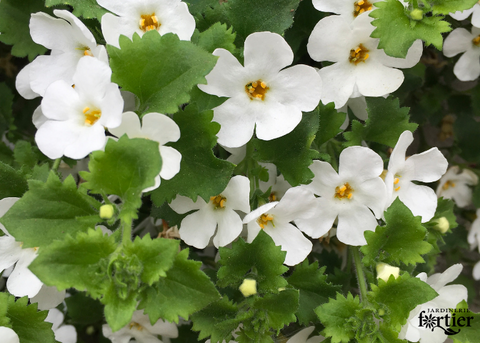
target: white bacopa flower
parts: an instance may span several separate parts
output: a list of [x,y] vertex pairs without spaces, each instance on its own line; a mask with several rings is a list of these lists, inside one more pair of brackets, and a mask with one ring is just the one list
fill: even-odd
[[312,218],[305,220],[297,220],[296,223],[301,230],[313,238],[318,238],[326,234],[332,227],[334,221],[338,218],[336,235],[340,242],[350,245],[359,246],[367,243],[364,237],[365,230],[374,231],[377,225],[377,218],[382,217],[386,199],[386,191],[384,183],[380,176],[383,170],[383,162],[380,156],[368,148],[356,146],[344,149],[341,153],[339,159],[339,170],[338,174],[328,162],[314,161],[310,168],[315,176],[309,185],[303,186],[318,196],[315,206],[316,213]]
[[321,91],[321,80],[314,68],[304,65],[297,65],[284,69],[293,62],[294,55],[288,43],[279,34],[268,32],[257,32],[248,36],[245,41],[244,56],[244,66],[242,66],[232,54],[224,49],[217,49],[212,53],[219,58],[215,67],[206,77],[208,85],[197,85],[204,92],[222,97],[230,97],[223,104],[215,108],[213,120],[219,123],[221,127],[217,135],[219,144],[228,147],[239,147],[247,143],[253,135],[255,129],[257,137],[263,140],[271,140],[285,135],[291,132],[301,120],[303,111],[311,111],[318,105]]
[[98,4],[115,14],[108,13],[103,16],[101,20],[101,28],[107,43],[120,49],[119,40],[120,35],[124,35],[131,39],[135,32],[141,36],[146,32],[152,30],[156,30],[162,35],[169,33],[174,33],[178,35],[181,40],[190,40],[195,28],[195,21],[192,15],[189,13],[187,4],[178,0],[125,0],[121,1],[115,0],[97,0]]
[[411,181],[430,182],[438,181],[446,171],[448,164],[447,160],[439,150],[435,147],[421,153],[411,156],[406,159],[406,151],[408,147],[413,141],[413,134],[409,131],[404,131],[400,136],[396,145],[391,154],[388,166],[388,171],[385,177],[385,182],[387,189],[387,198],[386,209],[390,206],[397,197],[412,211],[413,215],[422,217],[422,222],[427,222],[434,216],[437,205],[437,197],[434,191],[430,187],[418,185]]
[[178,329],[176,325],[167,321],[159,320],[152,326],[149,317],[143,314],[142,311],[135,311],[129,324],[118,331],[112,332],[111,328],[105,323],[102,328],[103,335],[114,343],[128,343],[132,338],[136,340],[137,343],[162,343],[162,341],[156,337],[159,335],[166,338],[174,338],[178,337]]
[[58,80],[62,80],[71,85],[73,84],[72,78],[79,60],[85,56],[92,56],[98,58],[108,64],[108,59],[105,47],[97,45],[94,37],[88,29],[76,16],[65,10],[54,10],[54,13],[59,19],[52,17],[46,13],[40,12],[32,14],[30,22],[30,31],[33,41],[51,50],[51,54],[39,56],[31,63],[21,70],[16,79],[16,87],[18,91],[24,98],[29,99],[44,95],[47,88],[50,84]]
[[468,169],[463,169],[461,172],[459,166],[451,166],[445,175],[443,175],[437,187],[436,193],[438,197],[442,197],[448,199],[453,199],[458,207],[466,207],[471,203],[473,190],[470,188],[478,183],[478,177],[475,173]]
[[222,247],[230,243],[241,234],[243,226],[241,218],[234,210],[238,210],[246,213],[250,211],[249,198],[250,183],[247,177],[241,176],[233,176],[224,191],[217,195],[211,197],[209,203],[205,202],[202,198],[198,197],[196,202],[184,196],[177,196],[170,205],[173,210],[182,214],[194,210],[199,210],[183,218],[179,230],[180,238],[187,244],[202,249],[207,246],[212,236],[215,247]]
[[[428,310],[456,308],[457,304],[463,300],[467,300],[467,290],[465,286],[461,285],[445,285],[455,280],[459,275],[464,267],[460,264],[455,264],[442,273],[434,274],[427,278],[426,273],[420,273],[417,277],[431,286],[439,295],[432,300],[423,304],[419,305],[411,311],[407,322],[402,328],[398,337],[400,339],[406,339],[411,342],[434,343],[443,343],[448,337],[442,329],[438,328],[432,328],[422,324],[421,327],[420,315],[425,316],[429,314]],[[434,316],[441,316],[446,314],[434,314]],[[443,324],[445,319],[441,320]]]
[[56,308],[49,309],[49,311],[45,321],[53,324],[52,327],[55,336],[55,340],[64,343],[77,343],[77,333],[75,327],[72,325],[62,325],[64,321],[64,314]]
[[133,112],[125,112],[122,116],[122,122],[120,126],[110,129],[110,132],[120,138],[124,133],[130,138],[144,138],[159,142],[159,149],[162,160],[162,165],[160,173],[155,179],[155,185],[144,190],[146,192],[157,188],[160,184],[160,178],[168,180],[174,177],[180,171],[181,154],[175,149],[164,144],[177,141],[180,137],[180,130],[177,124],[170,118],[164,114],[156,113],[147,113],[142,118],[142,125],[137,114]]
[[93,151],[102,149],[106,143],[105,128],[113,128],[120,125],[123,106],[123,100],[117,85],[110,82],[111,70],[108,65],[92,57],[84,57],[79,61],[73,79],[74,86],[62,80],[56,81],[48,87],[41,104],[41,111],[47,119],[39,128],[35,136],[36,143],[41,151],[52,160],[64,156],[80,160]]
[[7,327],[1,326],[0,327],[0,337],[2,337],[2,342],[7,343],[20,343],[20,341],[18,335],[11,329]]
[[404,79],[403,72],[394,68],[409,68],[414,66],[420,59],[422,52],[422,44],[420,40],[416,41],[409,50],[405,59],[389,57],[383,50],[377,48],[379,39],[369,37],[375,27],[371,23],[372,19],[365,13],[360,15],[350,24],[343,16],[334,15],[326,17],[318,22],[308,40],[307,49],[313,60],[320,61],[329,61],[335,63],[318,70],[323,82],[327,86],[323,89],[321,99],[323,103],[335,102],[335,108],[342,108],[350,97],[368,96],[377,97],[398,90]]
[[281,250],[286,252],[285,264],[291,266],[295,265],[303,261],[312,250],[312,243],[291,222],[301,218],[308,218],[312,216],[314,212],[314,196],[308,191],[299,187],[295,187],[288,190],[280,201],[276,201],[268,203],[256,209],[248,214],[243,221],[247,225],[248,231],[247,242],[252,242],[261,230],[270,235],[276,245],[281,247]]
[[459,11],[452,13],[448,14],[456,20],[461,21],[473,14],[471,20],[472,25],[477,26],[475,27],[480,27],[480,4],[478,3],[471,8],[463,11]]
[[457,78],[462,81],[471,81],[477,79],[480,75],[480,28],[473,26],[470,32],[463,28],[458,28],[451,32],[446,38],[444,42],[443,52],[445,56],[452,57],[463,52],[463,55],[459,58],[454,67],[454,73]]
[[[470,228],[468,236],[468,242],[470,245],[470,249],[478,248],[480,252],[480,209],[477,209],[476,214],[476,218],[473,222]],[[480,261],[475,264],[475,265],[473,269],[473,276],[475,280],[480,280]]]
[[349,21],[353,21],[356,17],[365,12],[372,11],[374,3],[382,0],[312,0],[313,4],[316,9],[320,11],[325,12],[333,13],[341,15]]

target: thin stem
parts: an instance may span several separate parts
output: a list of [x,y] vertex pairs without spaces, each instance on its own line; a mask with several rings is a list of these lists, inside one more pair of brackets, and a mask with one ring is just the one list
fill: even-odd
[[357,279],[360,291],[361,298],[362,302],[368,302],[367,299],[367,286],[365,276],[363,269],[363,265],[361,262],[360,254],[359,251],[359,247],[353,247],[352,245],[351,250],[353,256],[354,262],[354,263],[357,275]]
[[53,171],[57,171],[61,162],[61,158],[59,158],[55,160],[53,165],[51,169]]

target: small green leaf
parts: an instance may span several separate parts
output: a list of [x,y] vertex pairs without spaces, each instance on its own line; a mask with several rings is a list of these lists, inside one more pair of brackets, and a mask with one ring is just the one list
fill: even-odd
[[407,11],[399,0],[387,0],[374,3],[377,8],[368,15],[376,19],[371,22],[377,28],[372,32],[371,37],[380,39],[378,49],[384,49],[387,54],[393,57],[404,58],[406,57],[408,50],[415,40],[420,39],[424,41],[427,45],[434,45],[438,50],[442,50],[443,40],[442,34],[451,31],[450,23],[443,20],[443,16],[425,16],[419,21],[413,20],[408,17]]
[[212,302],[219,299],[220,295],[206,274],[200,270],[201,263],[187,259],[188,255],[188,249],[184,249],[178,254],[172,267],[167,272],[166,277],[162,278],[151,287],[147,288],[141,295],[141,299],[138,309],[145,309],[145,313],[148,314],[152,323],[156,322],[159,318],[178,323],[179,317],[180,316],[187,320],[190,315],[200,310]]
[[10,234],[23,243],[25,248],[46,246],[56,239],[62,239],[68,235],[74,235],[80,231],[85,232],[89,227],[93,227],[101,221],[95,208],[99,208],[100,203],[78,190],[75,182],[71,176],[62,183],[52,171],[46,183],[35,180],[29,180],[29,190],[12,207],[1,219]]
[[345,122],[346,114],[337,112],[334,107],[334,103],[330,103],[325,106],[321,102],[315,111],[318,112],[319,118],[319,128],[316,134],[315,138],[315,142],[318,148],[319,147],[342,131],[340,128],[343,123]]
[[245,278],[255,279],[257,282],[257,289],[259,293],[278,292],[278,289],[287,286],[287,281],[281,275],[289,269],[283,265],[286,253],[281,251],[280,247],[276,246],[270,236],[261,230],[252,243],[248,244],[242,238],[232,244],[232,248],[219,248],[220,258],[219,262],[222,266],[218,271],[218,280],[217,284],[221,287],[231,287],[237,290]]
[[455,203],[451,199],[447,199],[440,197],[437,202],[437,206],[434,217],[428,222],[423,224],[426,227],[433,227],[437,225],[437,220],[441,218],[446,218],[448,221],[449,229],[457,228],[458,224],[456,220],[457,218],[454,212]]
[[39,158],[37,151],[39,150],[35,150],[30,143],[26,141],[20,140],[15,143],[14,153],[14,157],[15,163],[19,166],[25,166],[29,168],[29,169],[33,169],[37,163]]
[[358,120],[352,120],[352,131],[343,133],[347,141],[346,146],[356,145],[360,145],[362,140],[375,142],[393,147],[402,133],[407,130],[414,132],[419,125],[413,123],[409,123],[409,108],[399,106],[399,99],[390,97],[386,99],[380,97],[378,98],[366,98],[367,106],[368,118],[363,126]]
[[453,13],[457,11],[461,11],[472,8],[479,0],[432,0],[432,14],[434,15],[441,14],[446,15],[450,13]]
[[312,172],[309,168],[314,158],[318,158],[318,151],[309,149],[318,129],[319,114],[317,110],[303,114],[302,120],[294,130],[288,134],[282,137],[268,141],[264,141],[257,139],[253,140],[255,148],[254,158],[261,162],[267,162],[274,163],[285,178],[292,186],[308,183],[314,176]]
[[211,53],[218,48],[222,48],[227,50],[233,53],[236,48],[234,44],[236,34],[232,32],[232,28],[227,28],[227,25],[217,22],[209,28],[201,33],[197,30],[194,33],[192,37],[191,42]]
[[[460,312],[456,314],[457,320],[455,325],[450,326],[450,328],[460,333],[450,336],[454,339],[455,343],[461,342],[464,343],[473,343],[477,342],[480,335],[480,314],[471,312],[468,309],[468,304],[463,300],[457,305],[456,309]],[[460,324],[458,320],[461,317],[465,318]],[[467,324],[470,323],[470,325]]]
[[138,302],[137,298],[139,293],[135,291],[130,291],[124,296],[120,296],[117,288],[114,283],[110,283],[101,301],[105,306],[104,312],[106,321],[113,331],[117,331],[128,324],[131,319],[133,314],[137,307]]
[[334,286],[327,282],[327,275],[324,274],[326,267],[318,268],[318,263],[317,261],[309,265],[307,260],[301,264],[296,266],[295,270],[287,279],[289,284],[299,290],[299,309],[296,314],[300,324],[307,325],[311,322],[315,322],[317,318],[314,311],[315,308],[327,302],[330,297],[334,297],[336,293],[341,290],[339,286]]
[[49,7],[62,4],[63,5],[69,5],[73,7],[73,14],[78,17],[83,16],[81,17],[88,18],[97,18],[99,21],[103,15],[108,11],[102,7],[98,5],[96,0],[45,0],[45,6]]
[[0,162],[0,199],[7,197],[20,197],[27,191],[28,187],[27,182],[21,172],[2,162]]
[[4,292],[0,292],[0,327],[3,326],[10,328],[11,328],[10,320],[7,316],[8,302],[9,297],[14,297]]
[[265,312],[266,316],[266,324],[271,329],[277,331],[291,323],[296,321],[295,314],[298,308],[299,300],[299,294],[298,290],[292,289],[285,289],[276,294],[268,293],[263,296],[256,299],[253,306],[256,310]]
[[386,226],[377,226],[375,232],[367,231],[364,234],[367,241],[367,245],[362,246],[361,250],[364,255],[363,261],[366,265],[373,266],[379,262],[399,265],[401,261],[406,265],[425,262],[421,255],[428,253],[432,249],[432,245],[424,241],[427,230],[422,226],[420,217],[414,217],[410,210],[397,198],[387,210],[385,213]]
[[171,201],[177,194],[189,197],[195,201],[198,195],[208,202],[210,197],[218,194],[224,190],[230,180],[234,167],[234,165],[229,162],[216,158],[213,153],[212,149],[215,145],[217,139],[215,135],[219,129],[219,124],[211,121],[213,117],[213,111],[207,111],[198,113],[195,106],[189,105],[186,109],[175,114],[172,118],[180,128],[181,134],[179,141],[169,144],[182,154],[182,159],[179,173],[169,180],[162,180],[161,186],[152,193],[152,199],[157,206],[161,205],[166,201]]
[[[6,84],[2,82],[0,85],[0,135],[4,135],[2,134],[9,129],[13,122],[12,111],[13,102],[14,96],[10,88]],[[1,3],[0,8],[1,10]],[[1,28],[1,23],[0,26]]]
[[128,224],[133,218],[137,218],[136,210],[141,206],[141,199],[142,191],[146,188],[154,185],[154,178],[159,174],[162,164],[158,146],[158,142],[150,140],[138,138],[130,139],[125,135],[117,141],[109,139],[104,151],[96,151],[91,154],[89,165],[90,172],[80,172],[80,174],[87,182],[82,184],[82,187],[89,189],[94,193],[103,194],[114,194],[120,196],[123,201],[120,217]]
[[355,317],[358,310],[363,309],[358,296],[353,297],[349,292],[346,299],[341,293],[337,293],[336,299],[330,299],[329,302],[318,307],[315,311],[320,320],[325,327],[323,336],[332,337],[332,343],[347,343],[356,336],[355,334],[359,327],[358,318]]
[[[189,92],[195,85],[206,82],[205,76],[212,70],[216,62],[216,57],[190,42],[181,40],[174,34],[169,33],[162,36],[156,30],[152,30],[139,37],[137,33],[133,35],[133,41],[124,36],[120,37],[120,49],[108,45],[108,51],[110,58],[110,63],[113,73],[112,81],[120,85],[122,89],[133,93],[141,100],[140,112],[176,113],[179,106],[189,101],[190,97]],[[151,63],[156,61],[161,61],[161,63]]]

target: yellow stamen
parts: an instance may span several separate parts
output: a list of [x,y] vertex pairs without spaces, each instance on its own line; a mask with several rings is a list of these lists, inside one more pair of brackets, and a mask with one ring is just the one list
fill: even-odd
[[271,202],[276,201],[277,197],[276,198],[276,193],[274,192],[272,192],[269,197],[269,201]]
[[349,199],[351,199],[353,195],[352,193],[349,193],[347,197]]
[[85,107],[83,111],[83,115],[84,114],[90,110],[90,108],[89,107]]
[[360,6],[364,4],[364,2],[365,1],[361,0],[356,3]]
[[394,182],[395,185],[399,183],[399,178],[396,178],[395,177]]
[[364,44],[360,44],[357,48],[353,49],[350,50],[350,54],[349,59],[350,63],[352,63],[356,65],[361,62],[365,62],[369,57],[369,53],[368,55],[369,50],[362,45]]
[[90,126],[96,123],[101,116],[101,111],[99,110],[92,110],[88,107],[85,107],[82,112],[85,117],[85,125]]
[[337,186],[335,190],[335,194],[334,196],[339,199],[345,199],[343,198],[351,199],[353,195],[354,194],[352,194],[354,190],[351,187],[348,182],[346,183],[340,187],[341,186]]
[[398,186],[400,187],[395,188],[395,191],[401,190],[399,189],[402,187]]
[[361,14],[372,9],[373,7],[371,3],[367,0],[361,0],[354,3],[354,7],[353,16],[356,17]]
[[226,199],[227,198],[221,195],[216,195],[218,196],[214,196],[210,197],[210,200],[214,206],[214,209],[224,208],[225,207]]
[[261,228],[262,229],[264,229],[268,224],[268,222],[272,222],[273,227],[273,216],[269,214],[262,214],[257,220],[257,222]]
[[480,46],[480,35],[476,37],[472,40],[472,43],[477,46]]
[[270,87],[267,87],[266,83],[260,80],[259,80],[249,83],[245,86],[246,93],[249,95],[250,99],[257,99],[264,100],[266,94],[269,88]]
[[134,322],[131,322],[129,325],[130,331],[133,328],[138,329],[136,330],[141,331],[145,328],[143,326],[138,323]]
[[139,20],[139,28],[144,32],[146,32],[152,30],[158,30],[161,25],[158,20],[157,16],[153,13],[149,15],[141,15],[141,17]]
[[445,184],[442,187],[443,190],[447,190],[448,188],[453,187],[451,188],[455,187],[455,183],[449,180],[447,180]]

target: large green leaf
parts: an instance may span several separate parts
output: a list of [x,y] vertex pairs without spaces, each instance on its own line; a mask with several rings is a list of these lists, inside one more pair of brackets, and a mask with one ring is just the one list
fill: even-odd
[[27,191],[28,187],[27,182],[21,172],[2,162],[0,162],[0,199],[7,197],[20,197]]
[[73,14],[77,16],[81,16],[85,18],[95,18],[100,19],[106,12],[107,14],[107,10],[98,5],[96,0],[45,0],[45,6],[49,7],[62,4],[63,5],[71,5],[73,8]]
[[120,49],[108,45],[108,51],[110,58],[110,63],[113,73],[112,81],[120,85],[122,89],[134,93],[140,100],[140,112],[148,112],[173,113],[177,112],[179,106],[189,101],[190,97],[189,92],[195,85],[206,82],[205,76],[212,70],[216,62],[216,57],[190,42],[181,40],[174,34],[169,33],[162,36],[155,30],[151,30],[141,37],[137,34],[133,34],[133,41],[124,36],[120,37]]
[[319,127],[317,132],[315,136],[315,142],[317,145],[319,147],[342,131],[340,128],[343,123],[345,122],[346,114],[337,112],[334,107],[334,103],[330,103],[325,106],[321,101],[315,112],[317,112],[319,117]]
[[453,13],[457,11],[461,11],[472,8],[479,1],[477,0],[431,0],[432,6],[432,14],[436,15],[437,14],[441,14],[446,15],[450,13]]

